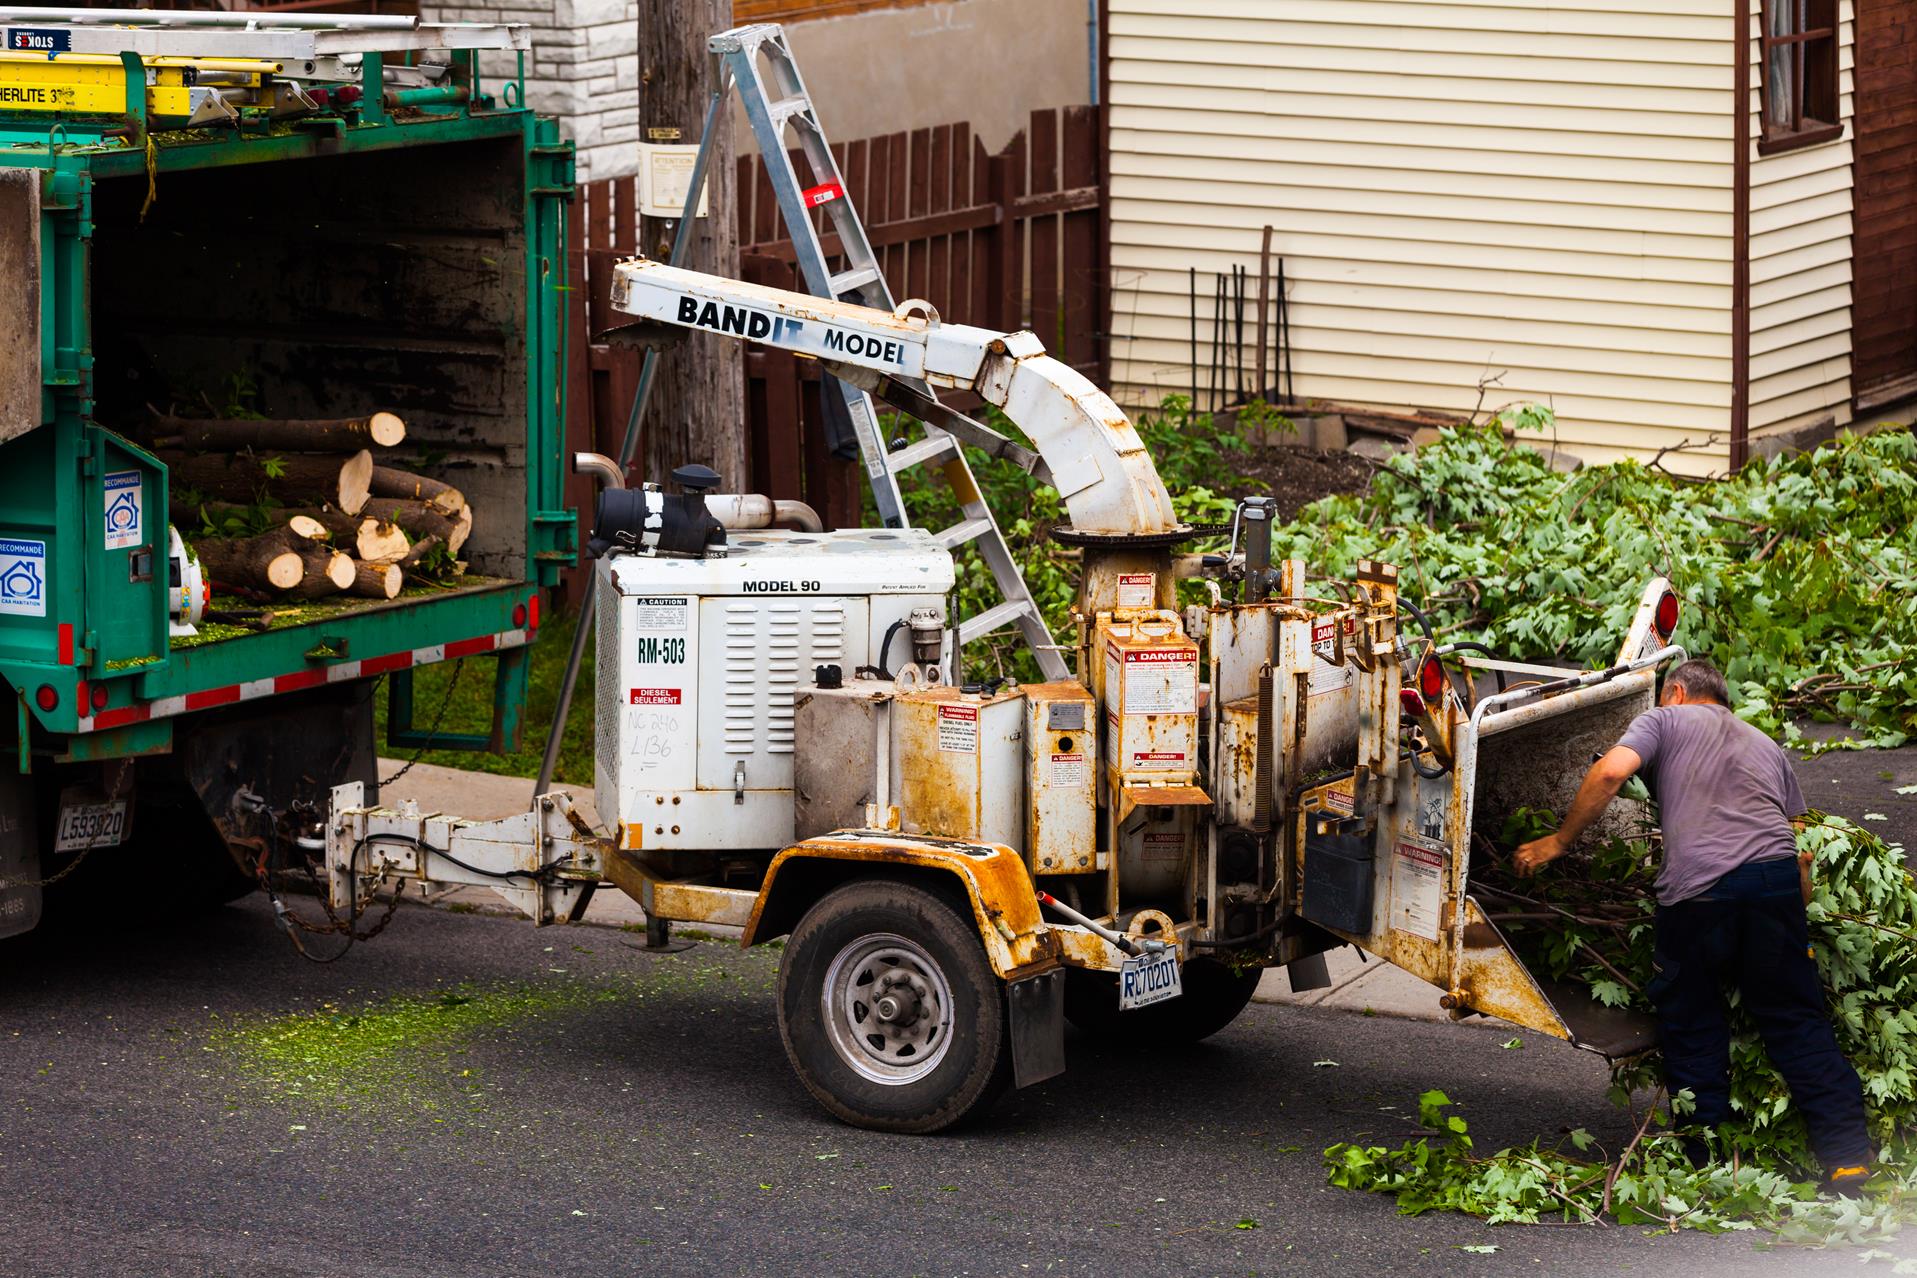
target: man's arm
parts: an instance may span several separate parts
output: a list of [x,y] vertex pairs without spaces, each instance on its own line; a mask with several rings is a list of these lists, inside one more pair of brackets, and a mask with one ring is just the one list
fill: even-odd
[[1634,749],[1620,745],[1611,749],[1589,769],[1559,829],[1550,834],[1522,845],[1515,854],[1514,866],[1520,876],[1531,876],[1549,862],[1565,854],[1579,835],[1593,823],[1615,797],[1624,783],[1642,767],[1642,759]]

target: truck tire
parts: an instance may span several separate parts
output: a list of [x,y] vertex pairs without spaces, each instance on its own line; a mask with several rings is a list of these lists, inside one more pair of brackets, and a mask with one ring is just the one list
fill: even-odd
[[971,921],[945,900],[917,885],[869,878],[839,887],[813,905],[793,930],[782,957],[778,987],[780,1033],[789,1058],[804,1087],[832,1114],[853,1126],[897,1133],[926,1133],[946,1128],[993,1102],[1010,1080],[1010,1049],[1003,984],[992,969]]
[[1240,973],[1216,959],[1200,957],[1186,961],[1182,970],[1184,993],[1178,998],[1131,1011],[1119,1010],[1116,973],[1066,968],[1065,1015],[1076,1029],[1094,1038],[1112,1041],[1128,1040],[1157,1045],[1196,1043],[1224,1029],[1246,1008],[1256,990],[1263,969],[1253,968]]

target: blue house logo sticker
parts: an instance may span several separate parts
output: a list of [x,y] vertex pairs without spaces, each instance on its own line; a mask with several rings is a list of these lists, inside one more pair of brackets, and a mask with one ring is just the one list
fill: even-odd
[[0,615],[46,616],[46,543],[42,541],[0,539]]
[[104,521],[104,547],[110,550],[139,545],[143,539],[143,483],[140,471],[125,471],[106,474],[103,485],[105,506]]

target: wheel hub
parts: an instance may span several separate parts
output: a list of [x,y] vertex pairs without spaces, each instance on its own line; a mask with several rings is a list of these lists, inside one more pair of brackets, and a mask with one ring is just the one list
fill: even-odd
[[953,1002],[949,983],[935,959],[917,942],[896,934],[873,934],[853,940],[836,955],[828,967],[823,987],[824,1018],[833,1047],[844,1062],[863,1077],[888,1085],[904,1085],[923,1077],[936,1068],[950,1046]]

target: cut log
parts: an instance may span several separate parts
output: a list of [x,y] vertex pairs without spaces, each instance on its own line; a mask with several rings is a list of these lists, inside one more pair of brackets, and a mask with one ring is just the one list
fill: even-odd
[[300,537],[289,529],[276,529],[254,537],[239,539],[209,538],[193,542],[192,547],[201,564],[204,575],[217,586],[227,585],[254,591],[285,591],[300,585],[306,573],[303,555],[310,549],[319,549],[310,540]]
[[370,563],[362,562],[357,564],[355,581],[349,589],[355,595],[379,599],[393,599],[399,594],[403,584],[404,574],[398,563]]
[[404,498],[425,502],[451,517],[466,505],[466,500],[459,490],[439,480],[387,466],[374,466],[371,477],[371,493],[373,497]]
[[286,593],[296,598],[318,598],[338,593],[354,585],[357,575],[356,565],[350,556],[322,544],[313,544],[301,552],[302,579]]
[[362,514],[394,523],[415,539],[431,536],[438,537],[455,554],[464,543],[470,531],[471,515],[469,507],[462,507],[456,515],[450,516],[432,505],[412,499],[372,497],[362,510]]
[[329,541],[333,534],[331,529],[319,519],[296,513],[288,518],[287,525],[294,533],[312,540]]
[[299,454],[242,454],[230,456],[161,451],[157,455],[169,468],[174,489],[189,489],[208,499],[246,504],[269,498],[290,506],[330,505],[347,514],[357,514],[366,503],[375,467],[369,451],[361,450],[347,457]]
[[348,453],[371,447],[390,448],[399,444],[407,437],[403,420],[391,412],[377,412],[367,416],[342,419],[301,419],[285,420],[158,417],[145,432],[157,445],[196,451],[231,453],[243,450]]
[[307,523],[321,529],[321,534],[307,534],[318,536],[358,559],[368,561],[382,561],[402,556],[410,546],[410,539],[399,525],[371,514],[366,510],[355,516],[328,508],[305,508],[287,512],[289,524],[297,528]]

